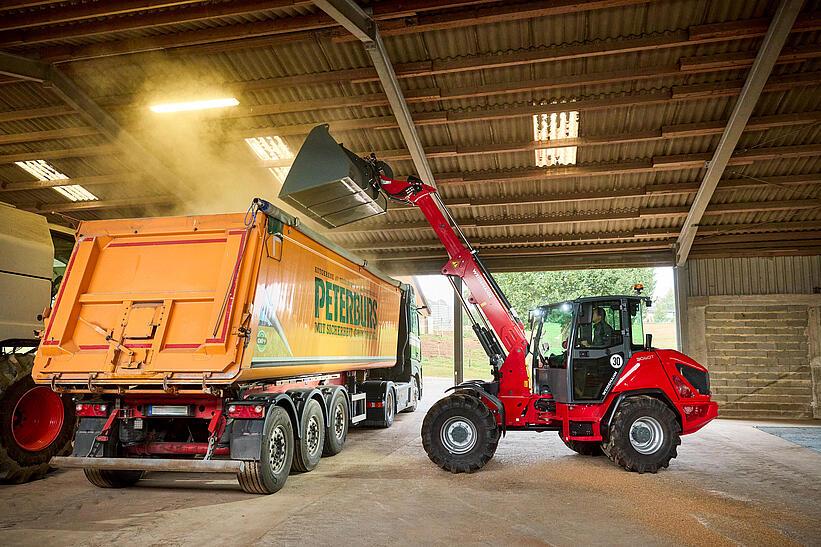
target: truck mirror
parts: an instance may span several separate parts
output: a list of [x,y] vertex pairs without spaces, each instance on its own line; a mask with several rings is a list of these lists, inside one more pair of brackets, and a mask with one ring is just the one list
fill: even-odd
[[651,349],[652,347],[652,341],[653,335],[650,333],[646,333],[645,336],[645,349]]

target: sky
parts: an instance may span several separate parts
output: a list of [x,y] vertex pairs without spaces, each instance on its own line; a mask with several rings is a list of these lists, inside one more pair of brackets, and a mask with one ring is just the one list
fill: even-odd
[[[453,294],[453,290],[449,282],[444,276],[438,275],[418,276],[419,283],[422,289],[430,300],[443,300],[450,302]],[[656,277],[656,286],[653,295],[655,301],[673,289],[673,267],[659,267],[654,269]]]

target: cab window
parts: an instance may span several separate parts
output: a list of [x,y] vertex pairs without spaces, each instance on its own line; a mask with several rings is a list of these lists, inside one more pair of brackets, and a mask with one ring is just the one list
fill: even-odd
[[577,334],[575,348],[607,348],[623,344],[622,333],[620,301],[598,301],[582,303],[577,323]]
[[631,344],[634,349],[644,348],[645,343],[643,327],[643,314],[644,302],[631,302],[629,307],[631,324]]

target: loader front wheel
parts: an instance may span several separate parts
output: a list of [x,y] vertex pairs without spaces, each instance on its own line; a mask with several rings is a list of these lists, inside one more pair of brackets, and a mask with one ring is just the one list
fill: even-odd
[[677,447],[680,443],[680,427],[674,413],[664,402],[649,396],[636,396],[625,399],[614,413],[607,440],[602,446],[605,453],[613,462],[627,470],[642,473],[656,473],[659,469],[668,467],[670,460],[677,456]]
[[248,461],[244,462],[242,471],[237,474],[238,481],[243,490],[248,493],[259,494],[271,494],[276,492],[284,486],[290,472],[294,453],[294,446],[295,442],[291,420],[286,410],[278,406],[270,406],[262,439],[262,447],[259,461]]
[[422,441],[429,458],[440,467],[453,473],[471,473],[480,469],[493,457],[499,441],[500,433],[494,417],[489,408],[477,397],[461,393],[456,393],[438,401],[428,412],[423,422],[422,431]]

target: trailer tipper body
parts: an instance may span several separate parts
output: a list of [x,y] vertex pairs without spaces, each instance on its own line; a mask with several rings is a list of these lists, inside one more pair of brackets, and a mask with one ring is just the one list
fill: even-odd
[[239,214],[83,222],[78,229],[77,242],[46,327],[33,372],[34,381],[75,396],[80,419],[72,457],[55,459],[56,465],[82,467],[97,486],[123,486],[136,482],[144,471],[153,469],[236,472],[245,490],[263,493],[278,491],[291,469],[308,472],[322,456],[341,451],[350,423],[389,426],[396,412],[414,409],[421,390],[417,318],[412,288],[387,277],[298,224],[296,220],[260,200],[245,215]]

